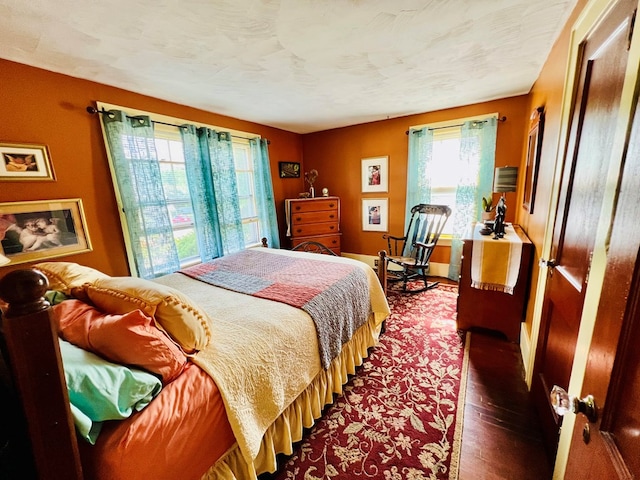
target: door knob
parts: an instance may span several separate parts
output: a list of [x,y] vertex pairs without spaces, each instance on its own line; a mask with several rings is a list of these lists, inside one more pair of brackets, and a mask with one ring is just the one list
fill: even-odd
[[555,268],[557,265],[556,260],[554,259],[546,260],[543,258],[541,258],[539,262],[539,266],[541,267],[545,267],[545,266],[551,269]]
[[555,411],[559,416],[563,416],[568,413],[583,413],[591,423],[595,423],[597,420],[597,411],[594,398],[591,394],[581,399],[568,394],[564,389],[556,385],[555,384],[550,394],[551,403]]

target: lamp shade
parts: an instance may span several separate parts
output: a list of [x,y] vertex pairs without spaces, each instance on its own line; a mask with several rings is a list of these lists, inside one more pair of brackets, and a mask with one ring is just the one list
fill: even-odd
[[496,167],[495,170],[493,192],[515,192],[517,189],[517,179],[518,167],[511,167],[507,166],[505,167]]
[[0,266],[5,265],[11,262],[10,261],[6,256],[5,256],[1,254],[0,255]]

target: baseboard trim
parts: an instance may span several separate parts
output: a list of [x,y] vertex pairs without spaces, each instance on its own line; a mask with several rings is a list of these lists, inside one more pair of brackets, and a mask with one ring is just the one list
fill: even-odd
[[[355,259],[367,264],[373,268],[377,268],[377,264],[378,256],[358,254],[343,252],[342,251],[341,256]],[[449,264],[431,262],[429,272],[429,276],[446,277],[448,274]]]
[[526,329],[523,323],[521,323],[520,340],[520,349],[522,357],[523,364],[525,372],[525,379],[527,383],[528,388],[531,389],[531,383],[528,379],[532,378],[532,372],[528,370],[530,370],[532,364],[527,361],[532,353],[532,347],[531,340],[530,336],[526,334]]

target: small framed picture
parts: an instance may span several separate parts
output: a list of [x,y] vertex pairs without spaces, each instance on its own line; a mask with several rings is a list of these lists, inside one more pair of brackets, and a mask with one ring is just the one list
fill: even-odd
[[367,231],[373,231],[386,232],[388,229],[388,201],[387,197],[382,199],[362,199],[362,230]]
[[0,252],[10,260],[10,264],[15,264],[41,260],[90,251],[92,250],[86,226],[82,203],[80,199],[65,199],[61,200],[0,203]]
[[362,193],[377,192],[388,192],[388,156],[381,156],[362,159]]
[[55,179],[47,146],[27,144],[9,143],[0,142],[0,180],[7,181],[27,181],[31,180],[50,181]]
[[279,174],[280,178],[300,178],[300,163],[294,162],[279,162]]

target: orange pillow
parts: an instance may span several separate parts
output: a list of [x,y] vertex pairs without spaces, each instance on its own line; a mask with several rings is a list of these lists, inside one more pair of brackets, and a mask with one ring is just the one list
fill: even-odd
[[65,340],[79,347],[90,351],[112,362],[141,368],[160,376],[164,384],[171,382],[183,371],[187,361],[186,355],[166,334],[155,326],[155,321],[138,309],[121,315],[103,313],[94,307],[76,299],[64,301],[52,307],[58,321],[60,336]]

